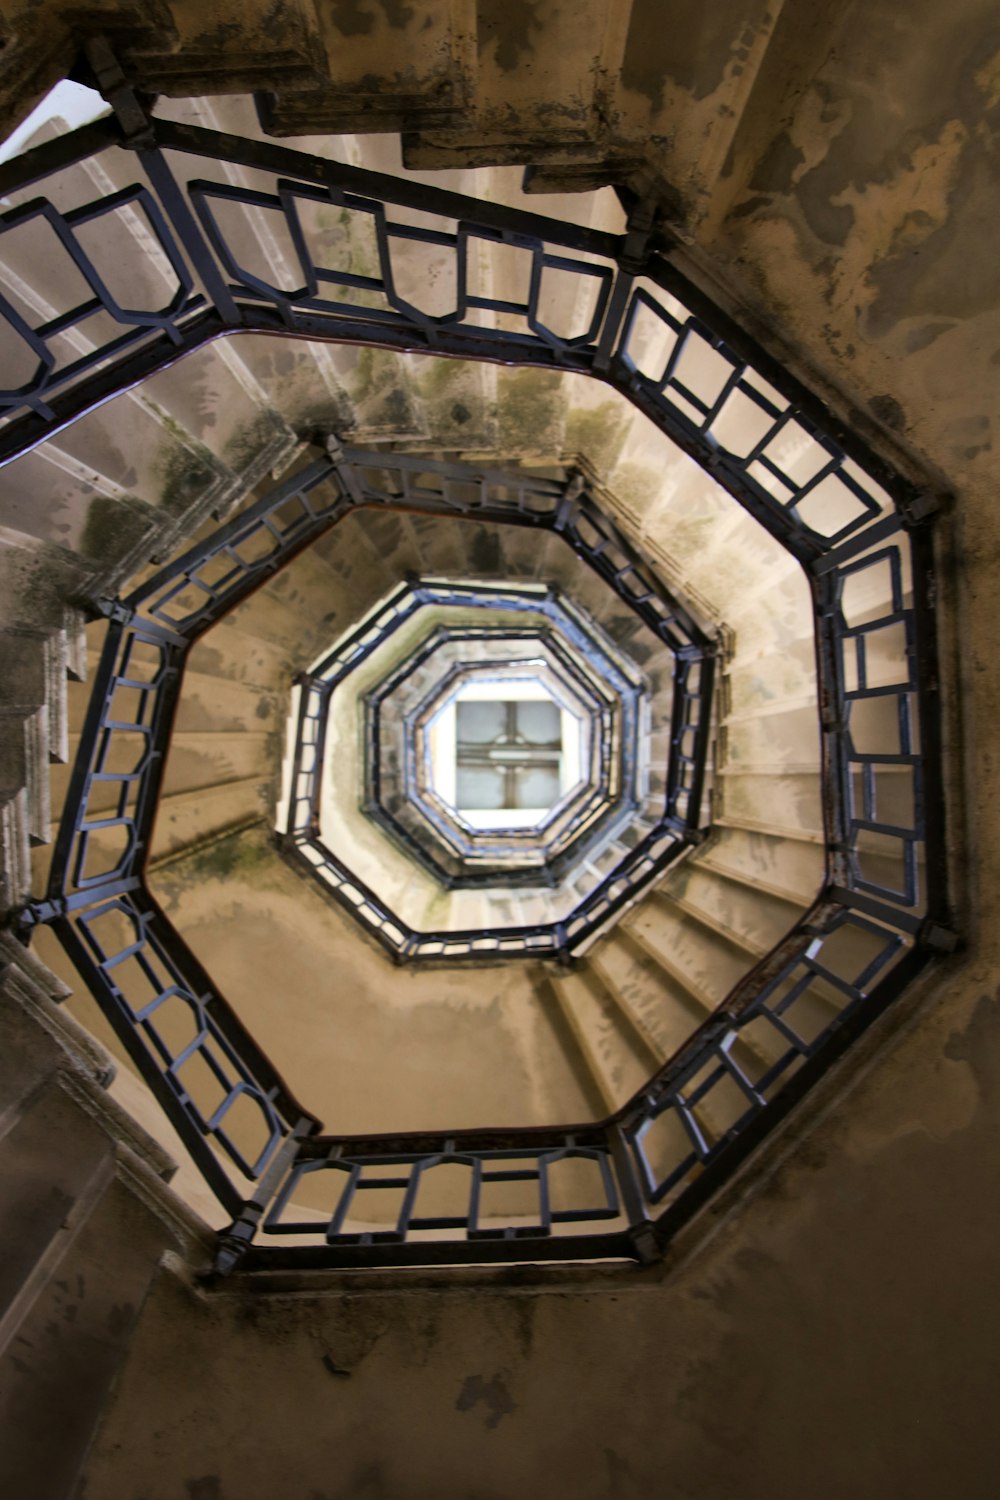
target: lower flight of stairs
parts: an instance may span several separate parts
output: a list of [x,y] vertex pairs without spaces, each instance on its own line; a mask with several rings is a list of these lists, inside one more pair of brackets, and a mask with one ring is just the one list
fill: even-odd
[[174,1167],[164,1151],[105,1092],[115,1070],[110,1058],[59,1005],[66,988],[13,938],[0,933],[0,1429],[0,1493],[35,1500],[69,1500],[77,1488],[102,1409],[126,1357],[146,1297],[164,1255],[172,1250],[195,1267],[208,1265],[210,1251],[204,1229],[166,1186]]

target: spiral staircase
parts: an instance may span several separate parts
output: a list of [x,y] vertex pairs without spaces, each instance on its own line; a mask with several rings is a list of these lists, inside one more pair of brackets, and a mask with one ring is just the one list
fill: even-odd
[[[74,419],[0,470],[5,729],[0,789],[3,910],[30,914],[30,949],[5,938],[2,979],[15,1002],[15,1046],[38,1056],[3,1092],[6,1156],[27,1163],[19,1202],[32,1217],[31,1144],[78,1134],[81,1109],[94,1129],[66,1159],[62,1198],[10,1274],[1,1344],[10,1358],[44,1326],[73,1276],[96,1268],[105,1218],[128,1240],[138,1305],[158,1263],[164,1224],[178,1253],[206,1266],[228,1230],[232,1264],[245,1251],[228,1206],[210,1193],[190,1139],[157,1108],[137,1063],[40,909],[51,877],[54,830],[75,795],[73,771],[121,599],[136,597],[188,552],[236,526],[326,452],[473,470],[560,487],[584,485],[627,548],[697,623],[716,669],[702,796],[680,857],[645,876],[588,939],[556,961],[527,955],[396,966],[352,914],[281,855],[281,817],[291,775],[293,686],[314,660],[408,580],[554,589],[588,612],[662,703],[646,730],[647,787],[636,829],[589,852],[573,900],[595,887],[652,827],[667,775],[673,658],[560,535],[399,505],[361,508],[291,557],[195,639],[186,658],[144,871],[154,900],[323,1138],[365,1144],[492,1133],[510,1152],[536,1132],[569,1122],[568,1158],[550,1171],[558,1204],[593,1192],[593,1129],[626,1113],[747,986],[784,972],[789,941],[844,886],[844,863],[831,870],[829,706],[820,672],[828,638],[817,630],[815,575],[641,408],[581,372],[249,331],[207,343]],[[393,174],[600,233],[633,236],[651,206],[648,131],[671,107],[644,82],[640,56],[650,17],[609,5],[593,96],[560,109],[523,185],[519,123],[560,90],[510,62],[502,25],[487,25],[476,65],[467,7],[452,6],[445,48],[436,26],[392,84],[381,22],[361,31],[337,64],[357,73],[319,88],[288,37],[266,73],[290,82],[258,97],[185,98],[213,87],[212,48],[120,34],[116,53],[160,98],[156,118],[252,142],[295,133],[296,151],[376,173]],[[786,1026],[761,1013],[724,1043],[732,1078],[691,1071],[683,1114],[695,1151],[643,1125],[648,1177],[670,1202],[741,1129],[748,1085],[768,1097],[795,1041],[798,1066],[849,1017],[883,949],[860,920],[795,985]],[[843,581],[842,628],[869,634],[854,688],[886,690],[864,699],[865,735],[876,764],[844,771],[863,826],[852,847],[871,890],[900,886],[902,856],[881,828],[908,828],[917,816],[898,703],[916,646],[903,617],[915,601],[892,568],[870,568]],[[345,694],[339,845],[424,928],[484,932],[562,917],[559,890],[445,890],[366,819],[358,793],[364,679]],[[772,22],[765,16],[721,71],[710,109],[689,112],[671,147],[691,168],[674,180],[692,222],[710,221],[726,191],[722,165],[740,126],[754,126]],[[146,219],[126,198],[136,172],[129,152],[106,152],[64,165],[58,184],[64,211],[116,191],[125,199],[113,222],[91,224],[86,251],[110,276],[122,234],[143,250],[141,286],[127,258],[114,294],[123,306],[159,305],[172,275]],[[301,1173],[281,1201],[288,1228],[268,1265],[317,1244],[316,1224],[331,1217],[348,1265],[394,1236],[405,1194],[386,1154],[385,1183],[340,1204],[324,1172]],[[294,285],[293,251],[267,214],[246,205],[263,177],[235,157],[217,168],[234,199],[218,211],[233,256],[251,278]],[[22,319],[56,321],[78,294],[58,256],[28,220],[0,243],[0,279]],[[432,237],[392,247],[395,291],[432,318],[446,315],[454,288]],[[494,1248],[530,1234],[538,1182],[510,1176],[480,1220]],[[538,314],[561,339],[581,338],[590,316],[571,282],[553,274]],[[450,1264],[448,1227],[462,1216],[464,1181],[435,1184],[424,1254]],[[481,264],[481,293],[510,308],[523,302],[525,270],[506,244]],[[321,224],[331,258],[347,246],[352,275],[371,277],[373,246],[329,212]],[[814,435],[796,423],[776,460],[801,485],[816,468]],[[662,329],[638,328],[632,358],[641,377],[662,363]],[[80,1428],[88,1434],[129,1339],[125,1323]],[[950,944],[939,909],[924,901],[912,922],[938,951]],[[62,335],[67,362],[94,349],[92,330],[74,324]],[[547,20],[530,44],[552,60],[567,18]],[[114,812],[117,786],[91,787],[87,817]],[[891,497],[872,480],[873,527],[890,521]],[[747,415],[725,442],[754,447]],[[630,1253],[651,1260],[658,1249],[639,1234]],[[912,873],[927,886],[922,844]],[[594,118],[615,122],[595,143]],[[59,143],[58,121],[38,138]],[[620,199],[604,182],[628,180]]]
[[[624,844],[607,840],[556,889],[446,890],[363,813],[356,709],[370,682],[340,692],[334,835],[363,883],[381,882],[414,927],[487,933],[561,918],[645,836],[662,791],[671,731],[671,655],[559,534],[421,512],[413,490],[356,512],[265,580],[196,639],[186,663],[147,861],[151,889],[204,967],[311,1116],[335,1137],[588,1123],[625,1106],[669,1063],[810,910],[827,876],[814,600],[801,562],[634,406],[583,375],[246,334],[209,344],[67,426],[0,473],[12,564],[33,549],[75,573],[75,591],[141,598],[170,572],[170,558],[231,535],[280,482],[289,490],[319,447],[352,454],[359,474],[394,461],[434,470],[458,450],[471,478],[505,471],[593,491],[624,545],[646,559],[701,627],[723,671],[702,733],[714,767],[696,797],[681,860],[626,892],[571,950],[571,967],[524,959],[483,968],[472,985],[459,969],[386,972],[363,935],[268,853],[280,798],[290,688],[314,658],[408,579],[543,587],[586,609],[656,692],[647,736],[645,805]],[[13,905],[45,890],[48,831],[66,795],[87,706],[87,665],[93,675],[108,623],[61,616],[52,634],[24,640],[37,680],[12,681],[25,744],[8,777],[6,879]],[[890,829],[914,821],[910,766],[894,762],[899,684],[913,668],[894,569],[877,566],[852,574],[840,606],[847,626],[864,634],[863,701],[853,708],[877,763],[856,766],[874,831],[855,836],[866,878],[892,889],[903,880]],[[763,1015],[725,1047],[739,1077],[696,1094],[683,1116],[703,1151],[722,1143],[745,1110],[745,1089],[787,1061],[790,1036],[803,1055],[858,995],[848,979],[879,958],[879,931],[861,924],[839,932],[840,970],[811,969],[795,989],[793,1030]],[[159,306],[172,273],[136,206],[129,154],[105,151],[64,168],[58,182],[62,211],[102,188],[123,200],[113,217],[88,219],[87,253],[108,279],[123,230],[147,253],[114,287],[120,305]],[[227,164],[215,219],[225,222],[231,260],[262,286],[295,281],[281,222],[255,194],[253,170]],[[712,433],[733,452],[764,452],[776,492],[814,476],[828,456],[798,417],[763,449],[754,404],[723,407]],[[70,276],[28,205],[4,249],[4,276],[27,314],[58,319],[72,292],[44,277]],[[418,227],[391,249],[394,292],[439,319],[453,296],[446,253]],[[569,273],[590,263],[551,260],[532,316],[573,344],[594,314]],[[87,858],[114,861],[121,771],[111,756],[87,791]],[[246,101],[161,101],[158,118],[252,139],[261,137]],[[365,219],[316,207],[312,229],[367,276],[373,251]],[[521,305],[526,267],[506,248],[486,254],[477,282],[501,309]],[[531,203],[599,230],[622,225],[621,209],[608,190]],[[643,302],[630,324],[630,365],[647,378],[662,363],[667,331]],[[719,354],[693,334],[676,403],[689,409],[718,377]],[[391,138],[305,141],[317,155],[339,150],[369,172],[399,164]],[[378,1198],[391,1229],[399,1196],[376,1188],[340,1224],[345,1236],[379,1232]],[[458,177],[482,201],[524,202],[507,169],[485,168]],[[88,1014],[83,984],[41,925],[35,943]],[[842,535],[852,496],[842,488],[809,514],[827,535]],[[667,1141],[651,1180],[685,1178],[685,1153]],[[78,318],[64,336],[80,356],[89,338]],[[864,499],[876,517],[889,502],[873,481]],[[486,964],[495,940],[481,939],[469,955]],[[191,1162],[168,1128],[167,1139],[189,1174]],[[25,512],[26,492],[54,498]],[[531,1223],[533,1186],[525,1189],[522,1216]],[[448,1041],[417,1044],[422,1028]]]

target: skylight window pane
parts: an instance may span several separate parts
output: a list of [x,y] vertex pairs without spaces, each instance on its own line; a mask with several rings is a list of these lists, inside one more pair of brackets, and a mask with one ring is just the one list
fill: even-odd
[[460,767],[457,773],[457,797],[459,809],[481,809],[492,810],[504,807],[504,794],[505,780],[503,772],[490,767]]

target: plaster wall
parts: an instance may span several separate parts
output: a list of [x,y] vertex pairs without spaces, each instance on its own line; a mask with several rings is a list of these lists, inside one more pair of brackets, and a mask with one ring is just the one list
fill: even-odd
[[280,1495],[291,1500],[513,1500],[608,1500],[652,1494],[712,1500],[807,1495],[823,1500],[922,1500],[946,1494],[985,1500],[995,1493],[998,1450],[993,1410],[998,1373],[997,1226],[988,1186],[1000,1164],[995,1115],[1000,1064],[996,997],[971,968],[963,988],[929,994],[851,1094],[810,1132],[742,1206],[732,1193],[663,1268],[647,1271],[516,1271],[404,1278],[344,1276],[316,1289],[304,1281],[266,1291],[233,1282],[213,1293],[194,1293],[167,1269],[160,1276],[88,1471],[87,1500],[259,1500]]

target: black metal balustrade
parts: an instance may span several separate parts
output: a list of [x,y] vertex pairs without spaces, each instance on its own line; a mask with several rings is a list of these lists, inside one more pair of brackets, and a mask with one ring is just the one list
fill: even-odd
[[[47,900],[32,905],[25,924],[50,921],[234,1223],[220,1241],[219,1268],[288,1262],[331,1265],[602,1257],[655,1258],[708,1194],[950,939],[940,755],[931,506],[719,311],[638,228],[620,237],[231,136],[150,119],[132,136],[112,117],[0,165],[0,191],[13,204],[0,218],[0,240],[26,225],[47,230],[59,255],[87,284],[83,301],[46,319],[2,299],[10,359],[26,358],[32,370],[3,393],[0,459],[9,462],[87,411],[221,334],[247,330],[569,370],[606,380],[709,471],[805,568],[815,602],[826,818],[827,882],[811,910],[630,1103],[599,1125],[374,1138],[322,1138],[143,887],[146,838],[185,647],[229,602],[356,502],[326,462],[301,475],[260,523],[273,541],[271,556],[245,562],[238,522],[204,574],[198,557],[112,611],[109,646],[99,670]],[[692,649],[632,558],[573,498],[524,489],[522,523],[534,523],[536,502],[555,507],[564,537],[653,617],[679,657],[676,816],[697,817],[699,753],[710,697],[711,657]],[[125,207],[144,216],[158,258],[143,285],[162,288],[148,306],[123,307],[110,290],[114,267],[80,238],[84,226],[110,227]],[[276,216],[299,264],[298,284],[278,285],[243,268],[222,224],[228,210]],[[396,292],[396,250],[426,244],[453,258],[455,307],[433,317]],[[364,275],[316,255],[312,214],[332,204],[374,237],[376,261]],[[483,296],[472,281],[470,248],[510,247],[530,258],[530,289],[523,303]],[[83,204],[62,196],[65,169],[106,152],[134,164],[135,185]],[[870,682],[866,657],[880,630],[905,630],[906,661],[895,682]],[[890,578],[890,604],[871,618],[851,605],[853,581],[876,568]],[[348,1228],[377,1191],[403,1192],[402,1206],[385,1232]],[[577,281],[585,315],[568,330],[550,327],[554,279]],[[817,1031],[803,1021],[802,1001],[816,982],[843,1000],[837,1016]],[[775,1061],[751,1077],[738,1046],[756,1027],[780,1045]],[[329,1211],[296,1208],[296,1186],[305,1175],[333,1185]],[[730,1102],[726,1129],[711,1138],[700,1123],[700,1106],[724,1095]],[[457,1173],[469,1187],[458,1209],[436,1207],[435,1182]],[[98,782],[118,789],[112,815],[89,813],[87,796]],[[216,1103],[198,1108],[191,1091],[194,1071],[214,1080]],[[894,770],[910,793],[884,812],[885,772]],[[255,190],[221,181],[221,162],[255,172]],[[107,234],[121,260],[147,254],[137,237]],[[417,472],[393,459],[410,504],[421,505]],[[495,1193],[515,1183],[531,1202],[513,1215]],[[393,216],[410,208],[435,217],[440,228],[413,228]],[[369,503],[399,503],[353,469]],[[891,733],[869,711],[876,698],[891,706]],[[110,756],[135,753],[126,771]]]

